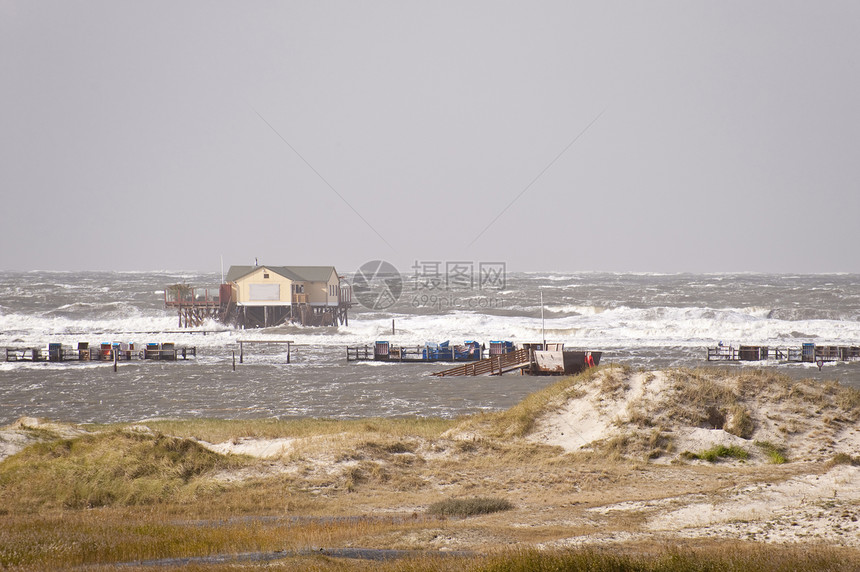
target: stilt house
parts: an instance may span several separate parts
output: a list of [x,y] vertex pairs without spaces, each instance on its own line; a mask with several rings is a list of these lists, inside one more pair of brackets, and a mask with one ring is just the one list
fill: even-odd
[[230,308],[227,321],[234,321],[237,326],[246,328],[275,326],[289,322],[312,326],[325,326],[349,323],[347,311],[351,303],[351,289],[346,283],[342,284],[338,274],[333,266],[262,266],[231,266],[226,277],[226,286],[230,287]]

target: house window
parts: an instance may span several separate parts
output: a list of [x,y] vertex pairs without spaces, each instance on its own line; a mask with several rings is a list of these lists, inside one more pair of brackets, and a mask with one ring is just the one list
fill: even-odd
[[269,279],[269,275],[268,273],[264,273],[263,276],[264,279]]

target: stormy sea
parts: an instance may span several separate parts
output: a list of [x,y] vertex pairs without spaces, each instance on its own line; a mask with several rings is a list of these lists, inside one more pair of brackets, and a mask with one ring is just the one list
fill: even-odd
[[[216,288],[222,279],[219,273],[152,271],[128,272],[0,272],[0,348],[47,348],[50,343],[76,348],[78,343],[169,343],[198,350],[196,357],[175,362],[136,360],[119,363],[116,372],[109,362],[56,363],[0,362],[0,425],[28,415],[70,422],[119,422],[158,418],[364,417],[383,416],[452,416],[509,407],[528,394],[553,382],[554,378],[522,376],[439,378],[430,375],[450,364],[400,364],[346,361],[346,348],[382,340],[401,345],[464,341],[563,342],[568,348],[603,351],[602,364],[621,364],[644,369],[706,366],[706,348],[719,344],[798,348],[803,344],[860,346],[860,275],[553,273],[440,274],[417,268],[403,271],[396,299],[352,307],[348,326],[312,328],[291,325],[239,331],[211,319],[195,328],[180,328],[176,311],[164,307],[165,288],[176,283]],[[860,362],[788,363],[774,361],[719,364],[723,367],[770,367],[794,377],[833,379],[860,388]],[[289,365],[282,344],[246,346],[243,363],[233,366],[239,340],[289,340],[294,342]]]

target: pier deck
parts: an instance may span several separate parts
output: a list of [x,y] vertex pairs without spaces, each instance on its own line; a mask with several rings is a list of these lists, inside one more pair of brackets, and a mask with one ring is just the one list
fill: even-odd
[[175,284],[165,288],[164,295],[164,304],[166,308],[176,308],[178,315],[178,324],[180,328],[196,327],[201,325],[208,319],[222,320],[229,308],[229,291],[226,292],[227,296],[223,296],[222,288],[201,288],[183,284]]
[[723,345],[715,347],[707,348],[707,361],[730,361],[734,362],[747,361],[761,361],[774,360],[792,363],[824,363],[840,361],[860,361],[860,347],[854,346],[836,346],[809,344],[804,344],[800,347],[792,347],[772,348],[765,346],[742,345],[737,347]]
[[105,361],[159,360],[170,361],[186,360],[190,357],[196,357],[196,347],[177,347],[172,344],[148,344],[138,347],[133,344],[116,345],[112,344],[89,345],[84,343],[75,348],[65,348],[57,344],[51,344],[47,349],[34,347],[5,347],[5,362],[72,362]]
[[462,346],[443,346],[429,345],[396,346],[386,342],[378,342],[359,346],[347,346],[347,362],[366,361],[376,361],[406,363],[461,362],[472,362],[482,359],[483,351],[478,343]]

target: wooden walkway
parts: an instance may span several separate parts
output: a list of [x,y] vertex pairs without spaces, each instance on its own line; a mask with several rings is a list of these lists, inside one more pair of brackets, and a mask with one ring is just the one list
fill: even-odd
[[483,352],[479,344],[472,342],[473,345],[460,345],[443,347],[422,345],[408,346],[398,346],[392,345],[387,342],[378,342],[372,345],[347,346],[347,362],[366,361],[376,361],[406,363],[463,362],[474,363],[481,358]]
[[446,370],[431,374],[438,377],[457,376],[498,375],[516,370],[520,370],[531,367],[533,362],[530,349],[520,349],[512,352],[500,355],[495,355],[479,361],[475,361]]
[[29,347],[5,347],[5,362],[59,362],[118,361],[153,360],[178,361],[197,356],[197,347],[177,347],[173,344],[149,344],[137,348],[127,344],[123,346],[106,345],[107,347],[100,346],[72,348],[55,347],[46,349]]
[[766,346],[720,346],[707,348],[707,361],[760,361],[775,360],[784,362],[797,363],[805,362],[810,363],[844,361],[860,361],[860,347],[854,346],[829,346],[810,344],[805,344],[801,347],[787,348],[770,348]]

